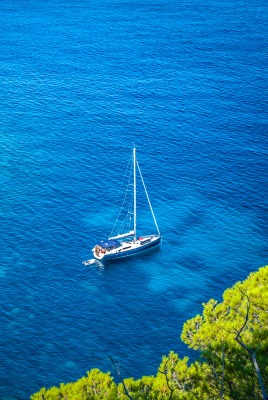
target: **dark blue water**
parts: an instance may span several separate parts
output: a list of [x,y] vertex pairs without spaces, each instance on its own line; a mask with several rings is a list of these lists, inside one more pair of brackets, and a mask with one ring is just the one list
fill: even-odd
[[[253,2],[244,0],[230,1],[122,1],[58,0],[22,1],[2,0],[0,6],[1,30],[0,48],[1,210],[1,270],[1,337],[0,400],[25,399],[40,388],[78,379],[94,366],[117,375],[106,356],[110,355],[120,361],[121,377],[155,374],[162,356],[172,349],[180,354],[194,356],[179,339],[183,322],[202,310],[201,303],[213,298],[220,299],[223,291],[267,263],[267,174],[268,136],[267,95],[268,3],[264,0]],[[82,266],[82,261],[91,257],[91,247],[105,235],[114,211],[112,207],[132,148],[135,143],[139,160],[163,238],[161,249],[137,257],[119,261],[103,269]],[[149,222],[144,215],[141,224]]]

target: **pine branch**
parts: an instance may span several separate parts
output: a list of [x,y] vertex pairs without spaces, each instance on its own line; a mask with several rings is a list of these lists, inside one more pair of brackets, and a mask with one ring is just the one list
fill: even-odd
[[256,357],[256,353],[242,341],[241,335],[246,326],[248,322],[249,317],[250,305],[250,300],[247,294],[245,293],[239,288],[239,289],[243,296],[245,296],[247,300],[245,321],[244,322],[242,326],[237,333],[235,339],[249,354],[251,358],[255,368],[262,394],[264,400],[268,400],[268,396],[265,390],[260,371],[257,361]]
[[[93,358],[99,360],[103,360],[107,358],[111,361],[117,372],[117,374],[119,377],[121,376],[120,369],[117,363],[113,360],[112,356],[108,355],[109,356],[101,357],[92,356],[89,358]],[[121,380],[124,390],[124,392],[129,399],[132,400],[134,400],[133,399],[129,393],[127,388],[124,382],[124,379]]]

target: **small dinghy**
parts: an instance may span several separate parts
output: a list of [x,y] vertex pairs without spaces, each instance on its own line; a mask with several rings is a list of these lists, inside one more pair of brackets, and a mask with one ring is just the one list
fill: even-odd
[[96,260],[97,259],[91,259],[87,260],[81,263],[84,265],[87,266],[94,264],[95,264]]

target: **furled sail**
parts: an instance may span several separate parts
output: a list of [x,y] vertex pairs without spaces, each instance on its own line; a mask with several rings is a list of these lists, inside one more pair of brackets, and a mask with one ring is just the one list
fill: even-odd
[[118,236],[109,237],[109,240],[114,240],[127,237],[135,235],[134,234],[134,230],[130,231],[127,233],[116,235]]

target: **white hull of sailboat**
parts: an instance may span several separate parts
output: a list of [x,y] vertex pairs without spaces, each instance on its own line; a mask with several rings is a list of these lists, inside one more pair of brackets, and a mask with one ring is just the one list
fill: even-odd
[[96,260],[102,261],[121,258],[131,256],[149,249],[158,246],[161,242],[161,235],[149,235],[138,239],[135,242],[134,240],[121,242],[120,246],[116,248],[112,249],[103,249],[100,251],[98,251],[95,246],[92,251],[93,251],[93,255]]

